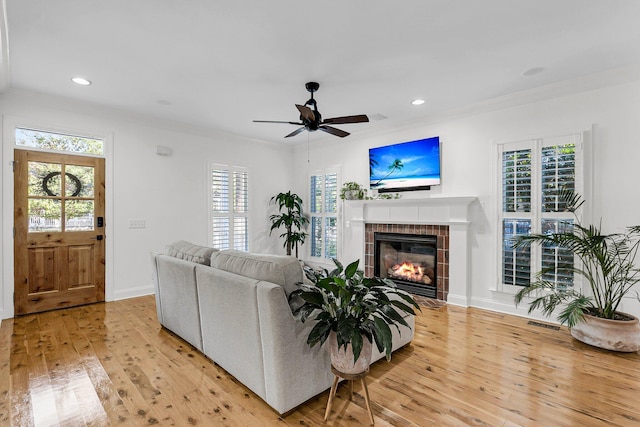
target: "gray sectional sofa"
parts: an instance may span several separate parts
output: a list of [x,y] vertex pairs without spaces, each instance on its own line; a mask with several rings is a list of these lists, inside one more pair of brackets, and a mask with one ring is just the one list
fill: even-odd
[[[330,387],[333,378],[327,345],[310,348],[305,342],[312,325],[311,321],[303,323],[293,315],[288,302],[288,296],[304,278],[300,262],[290,256],[261,255],[235,251],[220,251],[183,242],[177,242],[167,247],[167,254],[152,254],[152,267],[158,318],[162,326],[176,334],[199,350],[254,392],[279,413],[283,414]],[[414,317],[408,316],[407,321],[411,328],[402,327],[400,335],[394,328],[394,350],[410,342],[413,337]],[[384,357],[375,347],[372,362]]]

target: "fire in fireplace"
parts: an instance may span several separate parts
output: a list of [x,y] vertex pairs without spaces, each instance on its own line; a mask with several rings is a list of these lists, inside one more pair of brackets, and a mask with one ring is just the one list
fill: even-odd
[[426,268],[419,263],[415,263],[405,261],[400,264],[396,264],[387,270],[388,276],[393,279],[399,279],[428,285],[432,283],[432,280],[426,272]]
[[437,298],[437,236],[429,235],[411,235],[395,233],[376,233],[374,235],[374,274],[379,277],[392,279],[397,284],[399,288],[411,293],[432,298]]

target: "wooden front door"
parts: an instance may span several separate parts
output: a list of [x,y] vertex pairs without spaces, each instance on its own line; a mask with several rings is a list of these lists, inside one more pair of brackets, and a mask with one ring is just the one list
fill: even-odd
[[15,313],[19,315],[104,301],[105,289],[105,247],[104,232],[105,194],[104,159],[100,158],[20,150],[15,150],[14,223],[15,231],[14,244],[15,282],[14,295]]

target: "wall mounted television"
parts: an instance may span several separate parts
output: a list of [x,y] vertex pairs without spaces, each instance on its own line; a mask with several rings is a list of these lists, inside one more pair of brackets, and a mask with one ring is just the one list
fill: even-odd
[[438,136],[429,138],[383,146],[369,149],[370,189],[376,190],[380,193],[419,190],[429,190],[432,185],[440,185],[441,181],[440,158],[440,141]]

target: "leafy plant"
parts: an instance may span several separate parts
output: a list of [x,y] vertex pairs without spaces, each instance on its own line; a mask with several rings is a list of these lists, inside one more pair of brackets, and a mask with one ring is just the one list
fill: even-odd
[[564,248],[570,251],[579,259],[580,263],[562,263],[556,267],[558,273],[584,278],[590,285],[590,294],[571,288],[562,288],[545,278],[552,268],[543,269],[535,275],[535,279],[529,286],[520,290],[514,297],[516,305],[520,304],[525,298],[531,296],[535,298],[529,303],[529,313],[536,309],[542,309],[543,314],[549,316],[559,307],[564,306],[557,317],[560,322],[571,327],[584,320],[584,313],[607,319],[614,319],[618,316],[616,312],[622,300],[640,280],[640,269],[636,268],[635,260],[640,244],[640,225],[628,227],[625,233],[602,234],[600,225],[581,226],[575,211],[584,203],[581,197],[569,190],[562,190],[559,196],[566,205],[566,210],[574,213],[575,221],[562,223],[564,231],[558,233],[536,234],[519,236],[514,240],[513,248],[523,248],[535,243],[548,247]]
[[301,230],[308,223],[308,219],[302,214],[302,208],[303,200],[296,194],[289,191],[286,193],[281,193],[271,198],[271,203],[277,203],[279,214],[274,214],[269,217],[272,223],[270,230],[270,235],[276,229],[284,226],[285,232],[279,236],[284,238],[284,245],[287,255],[291,255],[292,250],[295,246],[295,256],[298,257],[298,244],[303,244],[307,234]]
[[364,272],[358,269],[359,260],[355,261],[344,268],[340,262],[333,258],[336,268],[330,272],[325,269],[318,271],[305,267],[305,274],[314,284],[301,284],[301,288],[291,293],[290,300],[299,296],[305,303],[293,312],[300,315],[304,323],[312,314],[317,322],[310,332],[307,341],[311,347],[325,342],[332,330],[336,333],[338,346],[346,348],[351,342],[355,363],[361,352],[364,338],[375,343],[379,351],[385,352],[387,360],[391,359],[392,339],[390,326],[395,326],[400,332],[399,325],[409,326],[400,313],[415,314],[413,308],[421,309],[409,294],[397,288],[392,281],[385,279],[364,277]]
[[361,187],[361,185],[356,182],[345,182],[342,187],[340,193],[340,198],[343,200],[347,198],[347,193],[353,191],[356,193],[354,199],[363,199],[365,194],[365,190]]
[[349,199],[346,194],[351,191],[355,191],[356,195],[355,200],[362,200],[391,199],[401,199],[401,194],[397,193],[374,193],[369,197],[368,190],[364,188],[356,182],[345,182],[341,188],[340,197],[342,199]]

